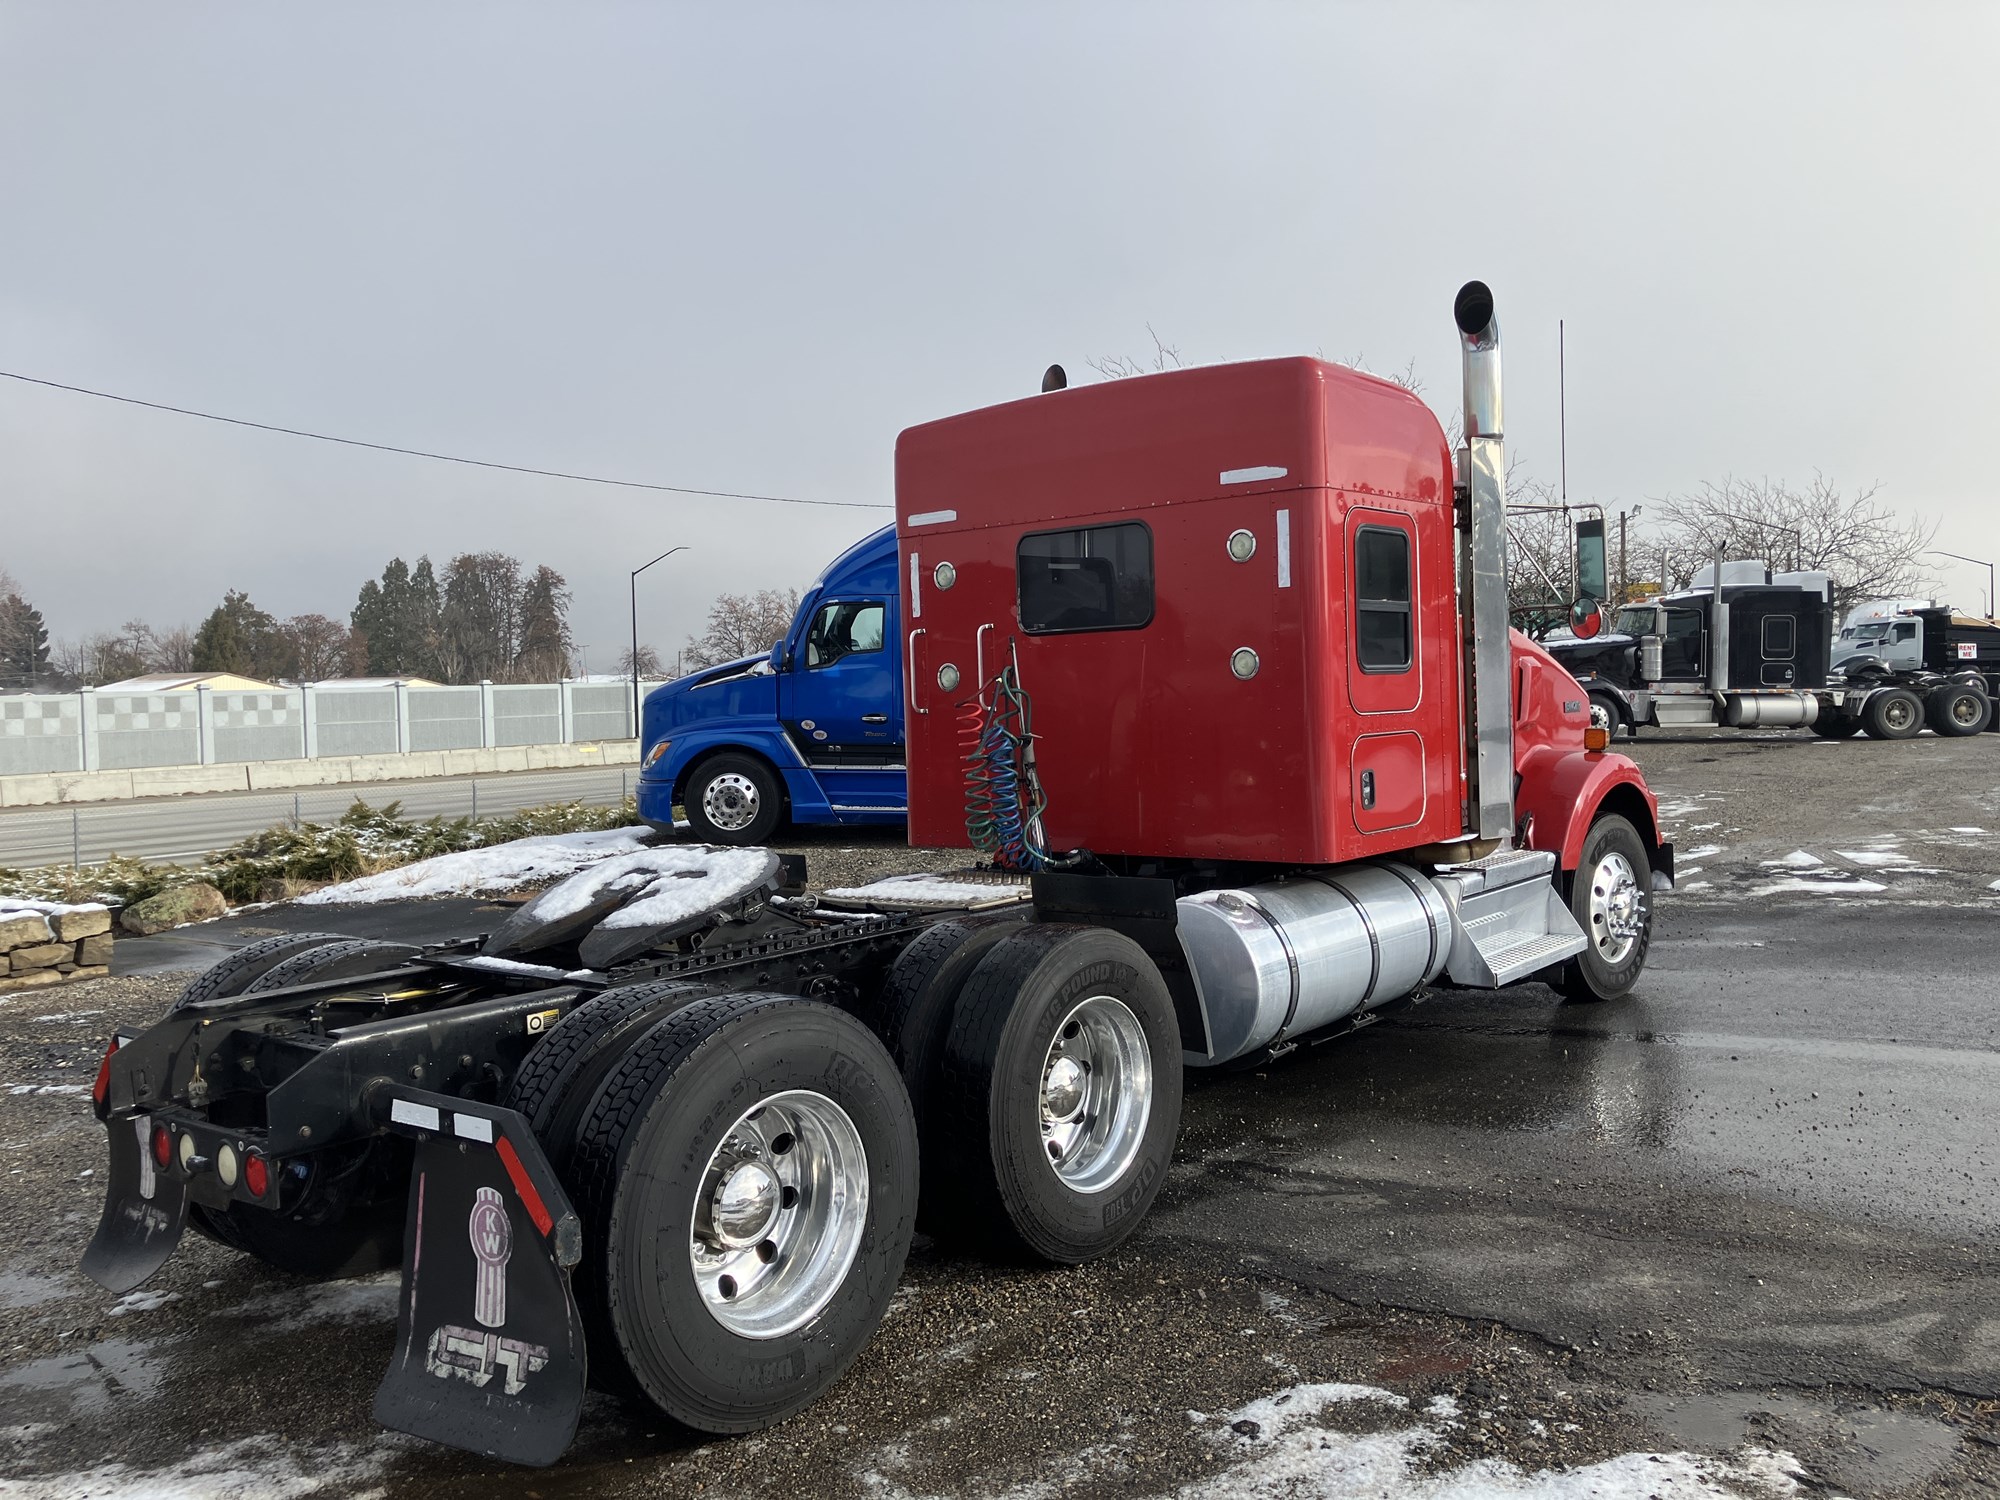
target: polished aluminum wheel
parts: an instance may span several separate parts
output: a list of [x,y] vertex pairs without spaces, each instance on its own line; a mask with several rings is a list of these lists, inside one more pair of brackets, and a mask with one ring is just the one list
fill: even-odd
[[1605,854],[1590,875],[1589,940],[1602,961],[1615,968],[1627,959],[1644,931],[1648,917],[1646,894],[1633,867],[1624,855],[1614,851]]
[[744,1338],[770,1339],[795,1331],[823,1311],[850,1273],[866,1224],[869,1199],[868,1164],[861,1136],[845,1110],[832,1099],[806,1089],[770,1095],[737,1119],[709,1159],[695,1202],[690,1235],[690,1265],[705,1306],[721,1325]]
[[1121,1179],[1141,1148],[1151,1111],[1153,1088],[1152,1063],[1144,1029],[1135,1013],[1120,999],[1101,995],[1084,1000],[1062,1021],[1046,1054],[1041,1083],[1040,1124],[1045,1153],[1061,1181],[1080,1194],[1105,1191]]
[[717,829],[732,833],[741,832],[756,822],[761,806],[761,797],[757,785],[748,777],[736,772],[724,772],[710,780],[702,792],[703,811],[709,822]]

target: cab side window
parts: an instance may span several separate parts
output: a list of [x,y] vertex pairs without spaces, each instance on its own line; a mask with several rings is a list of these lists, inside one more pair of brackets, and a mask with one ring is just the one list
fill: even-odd
[[881,601],[839,601],[823,606],[815,616],[805,642],[805,665],[810,670],[828,666],[850,655],[879,652],[883,649],[885,606]]
[[1363,526],[1355,534],[1355,593],[1357,658],[1364,673],[1397,673],[1409,671],[1412,661],[1410,534],[1400,528]]

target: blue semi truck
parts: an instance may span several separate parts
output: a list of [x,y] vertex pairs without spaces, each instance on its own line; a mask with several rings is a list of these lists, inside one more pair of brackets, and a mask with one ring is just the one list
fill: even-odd
[[901,631],[895,529],[890,525],[867,537],[836,558],[804,597],[785,637],[768,653],[705,669],[653,690],[643,704],[638,812],[646,823],[670,830],[676,806],[683,808],[695,834],[708,843],[764,844],[782,824],[897,825],[907,814]]

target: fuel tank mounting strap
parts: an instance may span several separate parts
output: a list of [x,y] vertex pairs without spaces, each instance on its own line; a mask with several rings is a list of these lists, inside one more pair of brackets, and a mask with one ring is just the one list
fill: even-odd
[[[1376,867],[1405,884],[1422,904],[1425,892],[1424,887],[1428,885],[1419,874],[1393,862],[1384,862]],[[1427,920],[1426,927],[1429,938],[1430,950],[1424,972],[1428,975],[1436,972],[1442,956],[1439,950],[1439,930],[1436,920]]]
[[1371,970],[1367,986],[1359,1002],[1359,1008],[1366,1008],[1379,986],[1381,967],[1381,943],[1376,927],[1365,903],[1358,899],[1332,876],[1310,872],[1305,878],[1325,886],[1345,899],[1354,909],[1368,940]]
[[1284,927],[1250,891],[1240,890],[1234,893],[1244,906],[1253,911],[1266,922],[1280,945],[1288,965],[1289,992],[1284,1019],[1265,1045],[1274,1046],[1284,1039],[1297,1014],[1301,995],[1301,973],[1297,954]]

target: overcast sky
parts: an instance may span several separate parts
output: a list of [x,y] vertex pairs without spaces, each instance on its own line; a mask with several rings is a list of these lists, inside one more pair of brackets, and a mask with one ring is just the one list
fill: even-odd
[[[1390,370],[1413,358],[1435,406],[1457,400],[1451,294],[1471,275],[1494,285],[1506,338],[1508,439],[1536,475],[1556,477],[1556,320],[1567,319],[1570,495],[1628,505],[1730,474],[1881,486],[1893,505],[1940,519],[1939,546],[2000,557],[1992,414],[2000,333],[2000,209],[1991,160],[2000,129],[2000,5],[1955,5],[990,5],[42,5],[0,0],[0,369],[284,425],[513,463],[677,484],[886,505],[902,426],[1034,391],[1044,365],[1150,349],[1148,323],[1192,361],[1317,352]],[[799,584],[890,513],[678,497],[495,473],[246,431],[0,380],[0,556],[59,634],[198,620],[233,586],[273,613],[345,613],[388,557],[500,549],[564,572],[591,668],[608,669],[625,640],[627,570],[673,544],[692,548],[641,579],[641,636],[671,654],[720,590]],[[1974,604],[1984,570],[1943,572],[1946,595]]]

